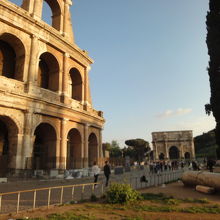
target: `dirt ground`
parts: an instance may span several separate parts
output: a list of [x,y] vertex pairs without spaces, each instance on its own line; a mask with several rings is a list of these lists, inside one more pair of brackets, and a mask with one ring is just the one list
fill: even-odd
[[[37,210],[33,211],[28,211],[22,212],[16,215],[0,216],[0,220],[16,219],[28,217],[28,218],[41,217],[46,218],[47,214],[58,213],[62,213],[72,211],[77,215],[95,216],[97,220],[98,219],[109,220],[113,219],[117,220],[128,219],[135,219],[136,216],[141,216],[142,219],[151,220],[220,220],[220,214],[192,214],[188,213],[162,212],[145,212],[141,213],[130,210],[110,210],[107,208],[100,208],[104,204],[96,203],[83,203],[79,204],[58,206],[51,207],[50,209],[45,208],[41,208]],[[210,204],[216,204],[220,205],[220,194],[208,195],[200,193],[196,191],[192,188],[184,187],[181,181],[177,181],[179,182],[169,184],[164,187],[161,186],[143,189],[139,192],[156,193],[161,193],[172,196],[175,198],[192,198],[196,199],[207,198],[210,202]]]

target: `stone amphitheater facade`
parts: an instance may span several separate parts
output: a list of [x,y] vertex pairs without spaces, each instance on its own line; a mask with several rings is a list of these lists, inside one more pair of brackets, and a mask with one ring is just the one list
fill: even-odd
[[[75,44],[71,21],[70,7],[72,0],[23,0],[20,7],[7,0],[0,0],[0,7],[0,176],[14,175],[38,169],[45,170],[55,169],[59,170],[85,168],[89,166],[95,161],[99,162],[103,159],[102,148],[102,130],[104,123],[103,113],[94,109],[92,105],[89,83],[89,74],[90,66],[93,62],[86,51],[82,50]],[[52,23],[50,26],[42,20],[42,11],[44,1],[49,5],[52,13]]]
[[184,159],[191,160],[195,158],[195,151],[194,147],[193,134],[192,130],[185,130],[181,131],[170,131],[152,132],[152,138],[153,150],[154,160],[180,160]]

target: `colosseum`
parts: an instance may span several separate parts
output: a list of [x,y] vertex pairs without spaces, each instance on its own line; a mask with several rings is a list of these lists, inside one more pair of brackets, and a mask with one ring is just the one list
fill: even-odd
[[[36,170],[59,170],[85,168],[89,167],[94,161],[102,162],[102,130],[104,123],[103,113],[94,109],[92,105],[89,82],[89,74],[90,66],[93,62],[86,51],[82,50],[75,44],[70,12],[71,0],[23,0],[20,7],[8,0],[0,0],[0,7],[0,128],[0,176],[15,175],[30,173]],[[50,26],[42,20],[43,7],[45,3],[50,7],[52,14]]]

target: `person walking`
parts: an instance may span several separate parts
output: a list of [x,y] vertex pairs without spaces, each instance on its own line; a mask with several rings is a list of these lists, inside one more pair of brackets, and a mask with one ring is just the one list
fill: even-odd
[[[99,174],[100,174],[100,169],[97,164],[95,160],[92,167],[92,171],[94,175],[94,183],[96,183],[97,183]],[[94,185],[97,186],[96,184]]]
[[108,161],[105,161],[104,170],[104,174],[106,178],[106,182],[105,186],[107,187],[108,186],[109,178],[111,173],[111,169],[109,163],[108,165]]

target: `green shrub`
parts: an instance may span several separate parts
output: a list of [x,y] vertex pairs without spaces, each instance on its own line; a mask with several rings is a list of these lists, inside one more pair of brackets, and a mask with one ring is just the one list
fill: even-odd
[[94,202],[98,201],[98,199],[96,195],[94,194],[92,194],[90,198],[91,201]]
[[136,201],[140,199],[141,199],[141,197],[139,193],[135,190],[132,189],[130,185],[126,184],[123,184],[113,183],[107,191],[106,194],[106,198],[107,202],[113,204],[118,203],[122,204],[131,202]]

